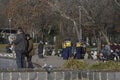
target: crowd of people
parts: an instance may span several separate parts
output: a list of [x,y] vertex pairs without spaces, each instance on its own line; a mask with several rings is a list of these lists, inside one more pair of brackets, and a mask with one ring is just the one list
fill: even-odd
[[106,44],[102,44],[102,48],[100,52],[100,53],[102,57],[100,57],[100,59],[105,60],[112,60],[119,61],[120,53],[120,44],[118,43],[112,42],[110,42]]
[[97,50],[97,47],[89,49],[91,50],[89,51],[87,51],[87,47],[84,42],[80,42],[78,41],[73,44],[72,44],[71,40],[67,39],[69,40],[65,40],[62,44],[62,51],[61,53],[64,60],[68,60],[71,56],[72,57],[76,59],[82,59],[86,58],[87,55],[87,59],[91,58],[92,59],[104,61],[110,60],[119,61],[120,55],[120,43],[111,42],[104,44],[101,45],[101,49],[99,50]]
[[[109,60],[113,59],[112,60],[116,59],[118,62],[120,55],[120,44],[114,43],[102,44],[101,49],[100,51],[93,51],[87,52],[85,43],[83,42],[76,41],[75,43],[71,43],[73,42],[69,39],[67,39],[62,43],[62,47],[61,56],[63,59],[63,60],[67,60],[72,57],[75,59],[84,59],[86,54],[88,55],[88,59],[91,55],[93,59],[98,59],[104,61]],[[16,51],[13,53],[16,53],[16,59],[17,67],[20,68],[32,68],[34,67],[32,63],[32,57],[35,53],[35,51],[33,49],[33,41],[29,34],[25,34],[25,33],[22,28],[18,28],[16,37],[12,37],[12,39],[10,39],[10,42],[6,48],[7,52],[10,53],[13,51]],[[38,57],[40,58],[44,58],[44,55],[48,55],[52,55],[53,53],[54,52],[50,50],[54,50],[54,49],[52,46],[50,49],[46,50],[47,52],[48,50],[47,54],[45,54],[45,49],[44,45],[45,43],[41,40],[39,43],[37,53],[38,53]],[[27,65],[26,67],[25,60],[26,58],[27,60]],[[15,50],[12,50],[13,49]]]

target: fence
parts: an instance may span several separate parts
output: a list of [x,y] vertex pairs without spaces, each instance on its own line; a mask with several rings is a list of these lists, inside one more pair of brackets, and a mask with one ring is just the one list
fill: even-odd
[[23,69],[21,70],[1,70],[0,73],[0,80],[120,80],[120,72],[100,71],[94,71],[80,70],[74,71],[76,70],[52,70],[52,71],[48,73],[46,70],[42,69],[30,70]]

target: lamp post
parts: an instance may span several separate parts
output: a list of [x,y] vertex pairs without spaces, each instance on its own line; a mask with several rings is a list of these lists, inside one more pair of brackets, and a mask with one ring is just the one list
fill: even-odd
[[81,12],[82,8],[83,7],[79,6],[79,29],[80,41],[82,40],[82,24],[81,26],[82,22],[82,13]]
[[11,33],[11,27],[12,23],[11,25],[11,19],[9,19],[9,23],[10,35]]

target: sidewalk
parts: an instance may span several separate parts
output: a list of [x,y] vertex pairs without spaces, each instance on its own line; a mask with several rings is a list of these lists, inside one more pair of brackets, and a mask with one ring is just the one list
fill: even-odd
[[39,58],[38,55],[34,55],[32,61],[34,63],[36,63],[40,65],[41,66],[45,65],[43,64],[48,64],[53,66],[54,67],[62,67],[62,66],[65,62],[67,60],[63,60],[61,57],[55,56],[45,56],[45,58]]

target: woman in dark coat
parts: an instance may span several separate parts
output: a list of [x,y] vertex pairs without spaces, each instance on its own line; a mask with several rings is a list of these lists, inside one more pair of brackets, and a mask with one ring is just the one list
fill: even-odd
[[28,68],[33,68],[32,60],[32,56],[35,54],[33,50],[33,41],[29,34],[26,35],[28,42],[28,51],[27,56]]

